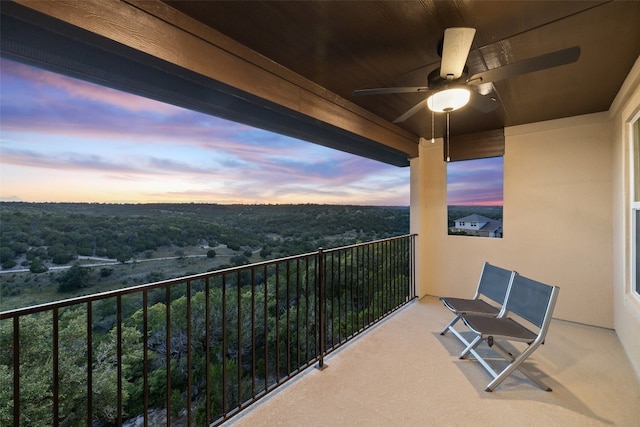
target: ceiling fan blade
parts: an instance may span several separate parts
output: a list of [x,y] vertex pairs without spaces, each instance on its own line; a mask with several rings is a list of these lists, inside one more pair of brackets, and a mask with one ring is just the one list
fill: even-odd
[[418,112],[418,111],[427,107],[427,99],[424,99],[417,104],[399,117],[392,122],[395,123],[399,123],[404,121]]
[[475,85],[507,79],[519,75],[542,70],[572,63],[577,61],[580,56],[580,46],[575,46],[566,49],[560,50],[520,61],[500,67],[475,74],[468,79],[468,84]]
[[466,28],[458,27],[456,28],[447,28],[444,33],[443,51],[440,72],[440,78],[447,80],[453,80],[457,79],[462,75],[476,30],[473,28]]
[[376,88],[355,90],[351,93],[356,96],[367,95],[392,94],[399,93],[417,93],[429,91],[429,87],[388,87],[386,88]]
[[498,108],[500,104],[496,99],[488,95],[482,95],[472,90],[470,100],[468,105],[473,108],[483,113],[488,113]]

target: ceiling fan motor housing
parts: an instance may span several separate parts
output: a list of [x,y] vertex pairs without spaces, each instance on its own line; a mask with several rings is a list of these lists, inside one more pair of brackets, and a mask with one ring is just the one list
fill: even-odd
[[440,68],[437,68],[430,72],[427,78],[427,85],[430,90],[436,91],[445,89],[451,86],[456,86],[467,85],[468,73],[468,67],[465,66],[461,75],[458,79],[443,79],[440,75]]

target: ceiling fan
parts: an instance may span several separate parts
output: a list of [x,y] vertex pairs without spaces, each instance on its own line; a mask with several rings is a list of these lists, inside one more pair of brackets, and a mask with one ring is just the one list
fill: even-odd
[[423,108],[428,107],[431,111],[449,113],[468,104],[481,112],[489,112],[497,108],[497,101],[491,97],[485,96],[468,88],[482,84],[503,80],[519,75],[542,70],[575,62],[580,57],[580,47],[576,46],[552,52],[468,76],[466,62],[476,30],[472,28],[453,27],[445,30],[444,35],[440,67],[431,72],[427,79],[427,86],[417,87],[392,87],[354,90],[352,95],[373,95],[426,92],[431,95],[394,120],[393,123],[403,122]]

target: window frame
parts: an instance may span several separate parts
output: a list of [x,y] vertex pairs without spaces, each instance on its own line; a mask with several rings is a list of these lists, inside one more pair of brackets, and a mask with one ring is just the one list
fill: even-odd
[[[504,215],[504,183],[505,179],[504,170],[504,166],[505,162],[504,155],[470,158],[446,162],[446,198],[447,220],[447,235],[457,237],[472,237],[484,239],[503,239]],[[500,220],[502,223],[498,233],[494,231],[487,232],[487,235],[480,235],[481,228],[477,221],[459,221],[459,219],[451,218],[451,207],[459,205],[451,203],[451,186],[453,181],[459,182],[451,179],[451,167],[458,164],[468,164],[472,162],[487,161],[492,161],[499,158],[500,168],[500,180],[501,186],[500,191],[502,199],[500,205],[478,203],[477,207],[499,207],[501,211],[501,216]],[[482,212],[475,211],[468,211],[463,218],[465,218],[473,213],[482,215]],[[477,205],[470,205],[462,204],[460,207],[469,208]],[[485,187],[490,188],[489,179]],[[451,222],[453,222],[453,227],[450,227]],[[467,230],[472,234],[466,234]]]
[[630,267],[630,275],[629,286],[630,292],[634,297],[640,301],[640,113],[630,122],[629,155],[629,211],[630,219],[629,223],[630,239],[629,263]]

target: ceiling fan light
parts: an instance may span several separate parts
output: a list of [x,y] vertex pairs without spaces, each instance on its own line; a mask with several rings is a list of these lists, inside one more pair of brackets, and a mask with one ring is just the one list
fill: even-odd
[[435,93],[427,98],[427,104],[429,109],[435,112],[446,112],[458,109],[464,106],[469,102],[470,96],[470,91],[465,88],[450,88]]

